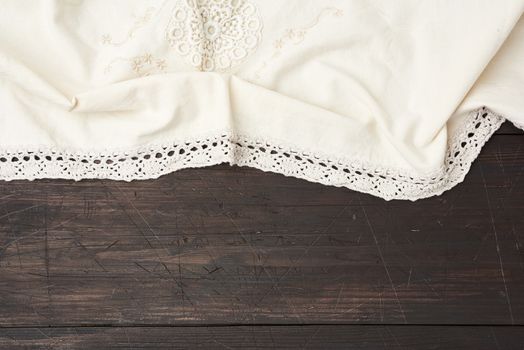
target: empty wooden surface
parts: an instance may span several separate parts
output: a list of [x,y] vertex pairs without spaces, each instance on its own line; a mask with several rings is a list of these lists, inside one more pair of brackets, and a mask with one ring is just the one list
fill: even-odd
[[57,180],[0,182],[0,348],[276,348],[449,349],[524,349],[524,136],[507,124],[493,137],[474,164],[464,183],[441,196],[416,202],[394,201],[389,202],[345,189],[334,188],[256,170],[225,166],[181,171],[156,180],[131,182]]

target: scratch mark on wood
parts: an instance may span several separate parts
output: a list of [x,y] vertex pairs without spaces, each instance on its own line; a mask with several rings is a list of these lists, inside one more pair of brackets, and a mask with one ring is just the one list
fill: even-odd
[[315,331],[307,340],[303,347],[303,349],[306,349],[310,342],[316,337],[320,330],[320,326],[318,326]]
[[297,267],[299,262],[308,254],[310,249],[318,242],[323,235],[325,235],[335,222],[341,217],[343,213],[347,210],[348,206],[345,206],[333,219],[321,233],[315,237],[312,241],[301,254],[286,270],[282,275],[277,278],[277,280],[267,292],[267,293],[260,298],[259,303],[276,288],[277,284],[281,282],[288,274],[292,269]]
[[133,209],[144,223],[148,229],[153,235],[156,239],[158,241],[160,241],[158,234],[153,229],[149,223],[145,218],[139,209],[134,205],[133,201],[130,200],[123,191],[116,183],[115,187],[120,191],[123,196],[131,206]]
[[339,304],[341,297],[342,292],[345,286],[345,282],[343,282],[340,288],[337,298],[336,303],[334,309],[334,311],[335,313],[338,309]]
[[[47,286],[47,293],[49,298],[51,298],[50,285],[50,280],[49,282],[50,277],[49,272],[49,259],[48,238],[48,229],[47,216],[48,218],[47,211],[47,204],[44,208],[44,238],[45,252],[44,250],[45,258],[45,263]],[[46,197],[46,201],[47,203],[47,199]]]
[[480,171],[487,201],[488,209],[490,216],[491,226],[495,239],[496,249],[499,262],[499,265],[501,276],[503,283],[505,292],[505,296],[507,304],[511,322],[512,326],[515,324],[513,312],[510,298],[504,271],[502,258],[500,248],[498,233],[496,227],[490,198],[484,174],[482,167],[480,167]]
[[42,206],[42,204],[38,204],[31,206],[18,210],[12,211],[0,216],[0,220],[8,217],[14,214],[16,214],[24,212],[32,209],[37,208]]
[[[282,279],[275,281],[274,277],[270,274],[265,265],[262,262],[260,265],[262,269],[268,278],[272,281],[273,285],[272,290],[278,290],[279,294],[282,299],[292,310],[294,317],[296,317],[300,323],[303,323],[302,319],[300,315],[297,311],[295,306],[288,297],[286,297],[279,287],[279,285]],[[252,253],[253,257],[259,261],[261,260],[261,254],[259,250],[255,249],[251,242],[247,240],[240,228],[230,215],[226,213],[223,214],[228,217],[231,222],[240,236],[246,243],[250,249]],[[253,265],[256,267],[256,264]]]
[[391,330],[389,326],[386,326],[386,329],[387,331],[391,336],[395,342],[398,348],[406,348],[402,346],[401,345],[398,340],[397,338]]
[[358,198],[359,198],[360,204],[362,209],[368,226],[371,233],[380,258],[384,267],[386,274],[390,284],[395,296],[403,320],[407,325],[407,319],[401,303],[398,294],[391,277],[389,270],[385,261],[377,238],[373,227],[369,219],[365,206],[363,206],[360,199],[360,194]]
[[111,248],[119,242],[119,240],[115,240],[115,241],[111,243],[111,244],[104,248],[105,251],[109,250]]
[[134,264],[140,268],[148,273],[150,273],[152,272],[137,262],[134,262]]
[[498,341],[497,337],[494,331],[493,327],[490,327],[490,330],[495,344],[497,348],[497,350],[501,350],[500,345]]
[[194,304],[186,293],[184,289],[184,287],[181,281],[177,280],[172,273],[165,263],[161,262],[161,264],[164,268],[168,274],[179,288],[183,296],[185,296],[185,297],[192,306],[194,306]]

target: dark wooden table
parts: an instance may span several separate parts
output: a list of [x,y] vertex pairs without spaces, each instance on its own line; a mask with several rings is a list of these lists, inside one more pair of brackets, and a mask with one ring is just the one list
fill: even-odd
[[385,201],[371,196],[250,169],[224,166],[181,171],[156,180],[132,182],[92,181],[75,182],[59,180],[0,182],[0,349],[64,348],[118,348],[309,349],[524,349],[524,138],[520,132],[506,124],[490,141],[462,184],[442,196],[417,202]]

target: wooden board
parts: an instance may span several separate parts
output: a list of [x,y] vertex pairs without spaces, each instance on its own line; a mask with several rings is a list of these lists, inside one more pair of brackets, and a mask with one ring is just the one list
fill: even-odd
[[[181,171],[156,180],[131,182],[47,180],[0,182],[0,326],[22,336],[50,326],[60,332],[87,331],[87,343],[133,327],[133,334],[144,334],[142,327],[173,329],[177,326],[316,325],[339,327],[353,325],[428,325],[451,325],[524,325],[524,138],[510,127],[492,138],[463,183],[440,197],[415,202],[387,201],[348,190],[325,186],[252,169],[225,166]],[[483,331],[471,327],[473,334],[484,335]],[[233,331],[251,333],[255,327]],[[198,328],[187,328],[187,332],[201,332]]]
[[516,127],[511,123],[510,122],[506,122],[501,126],[499,130],[496,131],[496,134],[499,135],[520,135],[524,134],[524,131]]
[[495,350],[499,349],[510,350],[521,350],[524,343],[524,327],[420,326],[384,326],[312,325],[308,326],[258,326],[212,327],[134,327],[34,328],[0,329],[0,347],[13,350],[23,349],[208,349],[321,349],[404,350],[408,349],[419,350]]

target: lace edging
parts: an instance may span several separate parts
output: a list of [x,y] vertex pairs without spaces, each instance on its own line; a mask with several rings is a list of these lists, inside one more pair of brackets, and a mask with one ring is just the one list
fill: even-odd
[[504,121],[504,118],[482,108],[471,114],[466,122],[448,141],[448,149],[445,162],[442,168],[430,174],[418,175],[399,170],[386,170],[357,162],[345,160],[331,160],[324,156],[318,156],[283,145],[229,132],[225,132],[195,140],[149,145],[126,151],[87,152],[83,151],[69,151],[47,148],[30,151],[0,151],[0,179],[4,180],[53,178],[72,179],[77,180],[98,178],[129,181],[140,179],[153,179],[180,169],[210,166],[222,163],[252,167],[265,171],[273,172],[314,182],[341,187],[371,194],[388,200],[395,199],[415,200],[441,194],[462,181],[485,143]]
[[512,124],[517,128],[523,131],[524,131],[524,124],[523,124],[513,121]]

